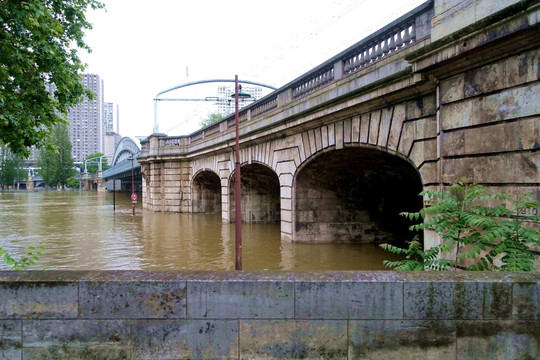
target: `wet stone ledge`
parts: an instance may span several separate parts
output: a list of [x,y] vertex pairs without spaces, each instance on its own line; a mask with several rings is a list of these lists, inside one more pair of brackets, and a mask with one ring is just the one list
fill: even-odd
[[540,355],[540,273],[504,273],[488,272],[466,273],[330,272],[282,272],[184,271],[180,272],[112,271],[103,272],[44,271],[40,272],[0,272],[0,359],[251,359],[318,358],[329,359],[410,359],[414,358],[443,359],[538,359]]

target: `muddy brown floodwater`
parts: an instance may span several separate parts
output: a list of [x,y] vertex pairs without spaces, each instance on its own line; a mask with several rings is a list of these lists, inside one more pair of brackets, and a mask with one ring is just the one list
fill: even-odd
[[[234,270],[234,224],[223,223],[219,214],[193,214],[159,213],[141,210],[139,201],[136,208],[136,216],[132,215],[131,202],[128,193],[116,193],[116,212],[113,212],[113,193],[52,191],[0,192],[0,245],[12,255],[21,256],[30,246],[43,245],[45,249],[35,269],[100,270]],[[374,245],[346,244],[300,244],[281,241],[279,224],[243,224],[243,270],[371,270],[384,269],[382,260],[396,258]],[[0,260],[0,270],[9,268]]]

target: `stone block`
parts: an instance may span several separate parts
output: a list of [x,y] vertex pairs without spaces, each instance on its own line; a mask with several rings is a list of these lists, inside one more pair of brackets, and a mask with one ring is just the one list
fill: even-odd
[[353,283],[341,282],[297,282],[295,296],[295,318],[302,319],[401,319],[403,315],[403,287],[401,283],[370,282],[357,282]]
[[321,147],[324,149],[328,147],[329,146],[328,131],[328,127],[326,126],[322,126],[321,129]]
[[381,121],[377,144],[382,147],[387,147],[388,143],[389,134],[392,123],[393,111],[393,107],[388,107],[383,109],[382,108]]
[[322,141],[322,137],[321,128],[316,128],[314,129],[313,130],[314,138],[316,151],[319,151],[323,149]]
[[18,320],[0,320],[0,359],[22,359],[22,322]]
[[291,320],[240,320],[240,359],[254,359],[258,358],[271,359],[347,359],[347,322],[338,320],[311,320],[307,321]]
[[131,358],[136,359],[225,359],[238,358],[238,322],[234,320],[229,321],[225,320],[142,320],[137,322],[133,329],[133,349]]
[[435,94],[433,93],[415,99],[406,103],[406,120],[413,120],[420,119],[426,117],[435,115],[436,111],[436,101]]
[[383,111],[375,111],[370,114],[370,118],[369,137],[368,142],[371,144],[376,145],[377,143],[381,118],[381,112]]
[[517,321],[457,321],[457,359],[538,359],[540,355],[540,327],[537,321]]
[[353,143],[357,143],[359,142],[360,130],[360,116],[356,116],[351,119],[351,142]]
[[505,71],[505,75],[504,79],[506,88],[529,82],[540,80],[540,68],[539,64],[540,60],[540,49],[534,49],[529,51],[507,59],[504,64]]
[[78,310],[78,288],[77,284],[72,284],[49,282],[44,283],[20,283],[0,284],[0,319],[51,319],[76,318]]
[[399,142],[401,137],[401,133],[403,126],[403,122],[405,119],[405,104],[399,104],[394,107],[393,111],[392,124],[390,129],[390,133],[388,143],[388,148],[392,150],[398,150]]
[[80,317],[89,319],[132,318],[186,318],[186,282],[143,282],[85,282],[80,284]]
[[328,146],[333,146],[336,144],[335,133],[335,128],[334,124],[331,124],[327,126],[328,140]]
[[279,174],[279,182],[281,186],[291,186],[292,188],[293,182],[293,175],[289,173]]
[[512,315],[512,291],[510,282],[493,283],[481,282],[409,282],[404,284],[404,319],[510,319]]
[[312,129],[308,131],[310,150],[310,151],[313,155],[315,153],[319,150],[317,147],[317,143],[316,139],[318,136],[318,129]]
[[288,186],[280,186],[280,197],[283,198],[292,198],[292,187]]
[[265,281],[257,282],[230,281],[208,282],[193,281],[188,283],[188,305],[187,314],[188,318],[211,319],[241,319],[252,318],[281,319],[293,317],[293,293],[293,283],[285,282],[270,282]]
[[401,138],[399,142],[398,152],[402,154],[407,157],[408,157],[414,140],[416,139],[416,125],[414,121],[409,121],[404,123],[402,129]]
[[441,81],[440,84],[440,101],[442,105],[460,100],[465,97],[464,90],[464,84],[465,74],[460,74]]
[[355,320],[349,322],[349,358],[356,359],[382,359],[430,359],[434,360],[445,359],[456,359],[455,345],[456,339],[455,321],[425,320]]
[[361,116],[360,123],[360,127],[359,142],[362,143],[368,143],[368,139],[370,124],[370,115],[369,113],[367,114],[362,114]]
[[464,97],[467,98],[489,93],[505,88],[505,77],[503,64],[499,63],[490,64],[474,70],[466,72],[464,75]]
[[121,320],[28,320],[23,322],[23,359],[126,359],[131,358],[132,341],[130,337],[130,324]]
[[[290,161],[281,161],[276,163],[275,168],[276,172],[278,176],[282,174],[294,174],[296,171],[296,165],[294,161],[288,160]],[[294,149],[295,152],[298,153],[298,149]]]
[[522,320],[538,320],[540,311],[537,283],[513,283],[512,290],[512,311],[513,319]]

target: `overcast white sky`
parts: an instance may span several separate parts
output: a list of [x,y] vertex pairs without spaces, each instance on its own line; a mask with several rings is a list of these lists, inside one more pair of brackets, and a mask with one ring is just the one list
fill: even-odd
[[[184,1],[176,0],[103,0],[107,10],[90,11],[87,16],[94,28],[86,33],[86,41],[93,50],[91,54],[80,52],[81,57],[88,65],[86,73],[96,73],[104,80],[105,100],[120,105],[120,133],[124,136],[148,136],[153,132],[153,98],[158,92],[186,82],[222,78],[234,79],[235,74],[244,79],[271,85],[279,88],[424,2],[424,0],[297,0],[248,1],[232,0],[227,1],[211,0]],[[172,135],[185,135],[197,130],[200,119],[213,110],[202,102],[160,102],[158,106],[159,131]],[[169,93],[165,97],[197,97],[216,96],[215,88],[195,86]]]

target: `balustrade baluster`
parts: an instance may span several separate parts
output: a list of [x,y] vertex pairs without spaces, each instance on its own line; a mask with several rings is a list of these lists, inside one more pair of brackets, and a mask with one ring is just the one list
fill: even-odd
[[382,52],[382,53],[386,55],[386,53],[387,55],[389,51],[388,44],[388,39],[386,39],[383,41]]
[[395,51],[396,47],[395,36],[396,35],[392,33],[391,38],[390,36],[389,46],[389,50],[390,52]]
[[382,52],[381,43],[377,43],[376,48],[376,57],[379,58],[382,56]]
[[359,60],[360,67],[364,65],[366,61],[365,56],[365,50],[361,50],[363,51],[360,54],[360,62]]
[[416,39],[416,37],[415,24],[414,21],[411,25],[411,29],[410,36],[413,43]]
[[409,28],[408,26],[404,29],[404,33],[403,40],[404,44],[410,44],[408,43],[412,40],[411,39],[409,32]]
[[403,46],[403,42],[402,33],[403,30],[400,28],[397,34],[396,47],[397,48],[401,48]]
[[376,51],[374,44],[373,46],[372,44],[371,49],[370,59],[373,61],[377,58],[376,52],[375,49]]

